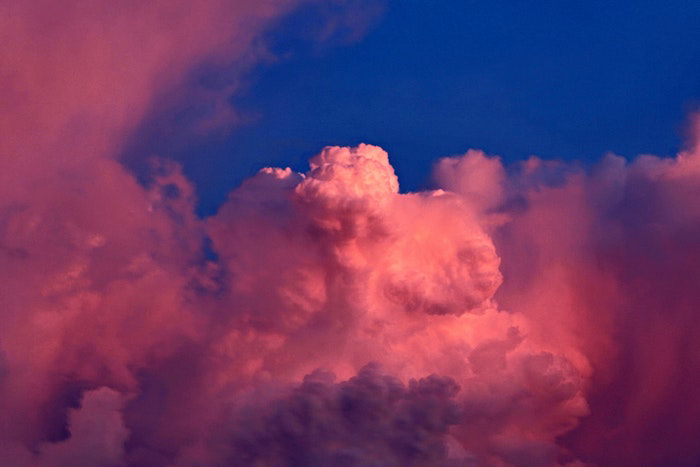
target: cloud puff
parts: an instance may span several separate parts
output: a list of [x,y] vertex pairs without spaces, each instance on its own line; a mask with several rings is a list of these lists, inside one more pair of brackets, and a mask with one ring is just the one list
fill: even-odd
[[458,423],[460,418],[459,408],[453,397],[460,389],[451,379],[432,376],[410,381],[408,387],[395,378],[381,373],[377,366],[369,365],[361,369],[357,375],[344,382],[336,383],[332,374],[317,371],[305,377],[302,384],[292,390],[289,395],[255,408],[247,407],[229,421],[233,431],[224,436],[230,450],[228,454],[229,462],[247,465],[424,465],[445,464],[449,453],[444,439],[449,427]]

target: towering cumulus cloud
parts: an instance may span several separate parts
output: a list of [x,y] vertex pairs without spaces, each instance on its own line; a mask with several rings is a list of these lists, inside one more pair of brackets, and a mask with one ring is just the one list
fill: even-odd
[[267,167],[235,189],[216,215],[203,219],[195,215],[196,191],[174,162],[155,160],[148,184],[141,184],[118,160],[146,117],[193,95],[210,103],[213,120],[221,121],[220,93],[193,88],[190,77],[202,65],[252,63],[256,39],[274,20],[299,5],[295,2],[217,0],[205,2],[45,2],[2,2],[1,7],[0,174],[0,464],[9,466],[436,465],[691,465],[700,461],[695,435],[700,432],[700,343],[700,288],[700,150],[695,140],[677,158],[640,157],[631,162],[610,154],[591,171],[534,158],[511,168],[475,149],[435,164],[436,191],[403,194],[386,152],[377,146],[327,147],[311,160],[308,173]]

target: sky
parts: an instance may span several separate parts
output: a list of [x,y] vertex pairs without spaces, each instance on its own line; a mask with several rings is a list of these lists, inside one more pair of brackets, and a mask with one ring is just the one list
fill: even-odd
[[689,2],[439,2],[361,0],[167,0],[111,2],[103,0],[0,0],[0,465],[21,467],[260,466],[493,466],[700,465],[700,340],[700,150],[698,6]]
[[700,32],[695,25],[700,17],[700,6],[693,1],[649,2],[469,2],[408,0],[360,5],[366,17],[358,34],[339,27],[331,41],[319,46],[313,20],[320,15],[302,11],[267,33],[266,40],[278,59],[255,68],[246,77],[246,87],[230,98],[238,110],[246,114],[245,122],[221,140],[197,142],[178,148],[177,154],[199,189],[202,213],[213,214],[229,190],[264,165],[288,165],[304,171],[308,157],[325,145],[371,142],[389,150],[404,191],[413,191],[429,185],[426,175],[436,158],[455,155],[475,147],[513,162],[535,155],[545,158],[595,162],[609,151],[630,158],[642,153],[673,156],[683,143],[686,115],[697,107],[700,75]]

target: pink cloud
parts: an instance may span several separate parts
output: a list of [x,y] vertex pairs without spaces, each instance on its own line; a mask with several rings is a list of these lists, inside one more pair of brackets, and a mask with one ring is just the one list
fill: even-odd
[[243,63],[252,57],[256,36],[297,2],[180,2],[133,3],[2,4],[0,60],[7,65],[0,104],[0,264],[0,462],[11,465],[212,465],[265,462],[493,465],[545,465],[585,462],[632,464],[696,461],[700,399],[694,389],[700,369],[697,314],[700,217],[700,155],[695,143],[673,160],[643,155],[630,163],[612,154],[591,171],[533,158],[508,172],[498,159],[474,150],[436,163],[434,178],[441,190],[402,194],[387,153],[377,146],[327,147],[311,160],[308,173],[266,167],[234,190],[216,215],[203,220],[194,214],[196,191],[174,163],[155,161],[153,182],[141,186],[116,157],[145,115],[170,96],[189,96],[188,73],[203,63]]

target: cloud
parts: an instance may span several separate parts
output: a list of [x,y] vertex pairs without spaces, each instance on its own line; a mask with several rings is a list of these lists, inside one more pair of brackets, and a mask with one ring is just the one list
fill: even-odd
[[[656,429],[670,410],[682,424],[664,427],[672,436],[671,448],[643,454],[659,461],[694,458],[689,439],[696,399],[683,389],[692,377],[676,364],[694,369],[694,347],[683,337],[694,328],[692,288],[697,217],[691,202],[697,191],[696,155],[692,150],[670,161],[645,156],[631,163],[610,155],[591,174],[565,168],[557,178],[538,173],[552,167],[528,161],[507,184],[497,161],[475,152],[438,166],[441,178],[454,181],[453,190],[402,194],[386,153],[376,146],[328,147],[312,160],[309,173],[297,174],[288,169],[264,169],[233,192],[218,214],[202,221],[193,214],[194,191],[173,163],[159,163],[152,185],[146,191],[106,159],[85,168],[71,190],[48,188],[59,194],[6,212],[3,242],[9,267],[4,270],[5,304],[3,403],[9,416],[3,432],[13,450],[4,455],[34,459],[32,452],[72,452],[82,446],[71,407],[78,400],[101,404],[92,394],[100,387],[124,401],[108,410],[129,434],[120,451],[126,464],[220,464],[235,459],[278,461],[298,458],[321,464],[341,457],[349,462],[406,463],[410,452],[427,462],[549,465],[553,463],[639,459],[626,448]],[[359,407],[348,414],[338,408],[347,390],[374,381],[362,404],[389,404],[386,419],[365,421]],[[434,432],[399,420],[449,405],[451,413]],[[447,399],[412,398],[422,385],[454,383]],[[324,409],[298,421],[297,407],[313,395]],[[492,192],[481,185],[480,169],[497,185]],[[623,449],[611,449],[599,436],[616,437]],[[478,192],[497,198],[487,209]],[[647,349],[652,334],[664,346]],[[346,425],[356,415],[367,428]],[[396,389],[396,399],[386,396],[382,385]],[[292,434],[278,424],[291,417]],[[95,193],[88,204],[81,202],[83,192]],[[201,248],[208,237],[213,258]],[[633,376],[643,390],[619,375]],[[447,172],[470,170],[463,178]],[[337,383],[320,368],[347,382]]]
[[696,280],[700,258],[700,154],[694,142],[674,159],[642,156],[630,162],[610,154],[589,172],[571,164],[532,159],[512,168],[478,150],[437,162],[433,176],[439,190],[402,194],[387,152],[373,145],[323,148],[303,175],[288,168],[265,168],[234,190],[217,214],[203,220],[195,215],[196,191],[175,163],[154,158],[148,182],[140,183],[117,159],[139,125],[164,103],[196,94],[189,80],[201,65],[250,62],[258,35],[298,3],[219,1],[192,4],[188,2],[125,3],[75,2],[64,5],[3,3],[1,60],[8,65],[1,97],[0,191],[0,463],[13,465],[206,465],[246,464],[505,465],[695,463],[699,457],[694,436],[700,429],[700,399],[694,390],[700,372]]
[[93,391],[86,392],[83,396],[80,408],[71,411],[69,418],[69,430],[72,436],[65,441],[49,444],[42,450],[40,464],[55,466],[109,466],[124,465],[123,453],[124,445],[128,435],[128,431],[124,425],[121,412],[123,404],[123,397],[118,393],[107,388],[101,388]]
[[335,383],[333,374],[317,371],[305,377],[302,384],[292,390],[287,396],[252,410],[248,407],[229,422],[233,432],[225,434],[229,462],[247,465],[282,465],[290,463],[302,465],[380,465],[445,464],[449,453],[444,439],[449,427],[459,422],[459,408],[453,399],[459,388],[451,379],[432,376],[410,381],[408,387],[395,378],[381,373],[378,367],[369,364],[347,381]]
[[[603,464],[697,462],[699,454],[691,440],[696,429],[699,399],[688,390],[696,384],[698,349],[689,336],[697,331],[697,313],[692,305],[698,297],[691,278],[697,275],[700,217],[695,201],[700,189],[697,146],[691,141],[690,148],[674,158],[641,156],[631,162],[610,154],[589,172],[559,163],[554,165],[535,159],[523,163],[509,179],[499,216],[509,217],[492,235],[501,259],[505,281],[495,298],[504,309],[521,311],[531,325],[528,337],[536,342],[553,342],[569,348],[565,353],[572,361],[586,360],[591,366],[586,392],[591,412],[574,431],[562,440],[585,460]],[[476,189],[466,176],[456,188],[470,198]]]
[[[54,446],[82,446],[71,430],[71,405],[103,386],[127,398],[120,415],[129,431],[124,457],[126,464],[217,463],[232,455],[217,447],[216,428],[250,408],[246,394],[257,387],[264,406],[278,404],[281,392],[322,368],[352,382],[370,378],[366,365],[378,362],[397,388],[413,379],[428,381],[408,388],[449,380],[462,387],[453,404],[470,415],[466,423],[451,422],[428,437],[430,446],[419,449],[428,460],[442,457],[448,444],[465,459],[494,459],[513,454],[503,439],[526,437],[537,447],[534,457],[548,463],[559,451],[554,440],[587,411],[578,370],[558,349],[533,345],[527,337],[528,323],[518,314],[499,311],[493,297],[502,279],[494,245],[471,206],[457,195],[441,191],[401,195],[386,153],[373,145],[354,148],[327,148],[312,160],[308,174],[296,174],[288,169],[265,169],[234,191],[218,215],[203,221],[193,215],[193,190],[175,166],[161,163],[151,188],[144,190],[107,158],[83,169],[82,182],[48,191],[61,194],[10,212],[2,243],[15,254],[4,273],[6,322],[2,341],[9,368],[3,401],[11,422],[3,436],[28,450],[52,452]],[[378,446],[375,456],[406,460],[395,448]],[[348,459],[364,460],[358,440],[347,452]],[[201,245],[208,236],[217,259],[208,259]],[[431,397],[418,399],[430,407],[411,409],[415,416],[432,406]],[[349,440],[349,433],[327,440],[333,446]],[[420,436],[424,435],[404,427],[400,437]],[[318,462],[331,455],[319,447]],[[84,192],[93,193],[89,203],[82,202]]]

